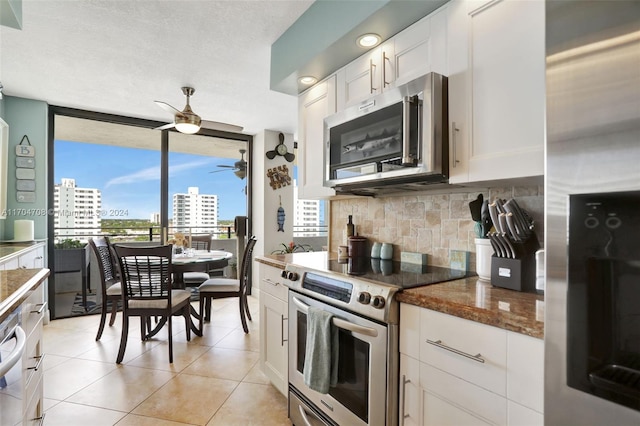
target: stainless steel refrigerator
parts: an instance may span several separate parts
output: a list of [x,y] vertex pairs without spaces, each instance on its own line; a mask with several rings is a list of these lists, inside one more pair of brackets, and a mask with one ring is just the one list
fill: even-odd
[[546,42],[547,58],[545,212],[546,229],[545,350],[545,425],[640,425],[640,1],[546,1]]

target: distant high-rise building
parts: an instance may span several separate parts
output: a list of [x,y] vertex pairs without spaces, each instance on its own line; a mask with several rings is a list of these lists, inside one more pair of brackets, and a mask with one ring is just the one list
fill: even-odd
[[214,232],[218,224],[218,196],[210,194],[199,194],[199,187],[189,187],[187,193],[177,193],[173,195],[173,221],[174,231],[181,232],[204,233],[209,232]]
[[316,236],[320,235],[321,215],[321,200],[304,200],[298,198],[298,188],[295,184],[293,190],[294,192],[294,230],[296,236]]
[[153,224],[159,224],[160,222],[160,213],[158,212],[154,212],[156,213],[151,213],[150,218],[150,223]]
[[75,179],[63,178],[60,184],[54,184],[54,234],[56,242],[63,239],[77,239],[83,242],[87,242],[90,236],[100,234],[101,230],[102,207],[101,200],[101,190],[94,188],[84,188],[76,187]]

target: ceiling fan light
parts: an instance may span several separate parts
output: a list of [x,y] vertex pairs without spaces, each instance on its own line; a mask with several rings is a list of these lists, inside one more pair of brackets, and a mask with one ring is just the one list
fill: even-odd
[[176,130],[182,133],[187,134],[193,134],[197,133],[200,129],[200,125],[201,121],[200,117],[196,115],[187,116],[175,115],[175,126]]

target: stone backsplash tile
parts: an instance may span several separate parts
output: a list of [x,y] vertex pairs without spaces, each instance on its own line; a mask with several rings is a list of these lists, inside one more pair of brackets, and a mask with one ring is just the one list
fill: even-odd
[[518,202],[531,216],[536,226],[536,233],[540,242],[543,243],[544,197],[542,185],[498,187],[486,189],[446,194],[433,194],[426,193],[375,198],[352,198],[331,200],[330,213],[330,251],[337,252],[338,245],[346,244],[345,227],[348,215],[352,215],[356,233],[369,239],[370,244],[374,242],[386,242],[394,244],[394,259],[399,260],[401,251],[427,253],[429,264],[441,266],[450,266],[450,250],[461,250],[471,252],[471,268],[475,270],[475,242],[474,223],[470,216],[469,203],[481,193],[485,199],[493,200],[498,197],[504,199],[515,198]]

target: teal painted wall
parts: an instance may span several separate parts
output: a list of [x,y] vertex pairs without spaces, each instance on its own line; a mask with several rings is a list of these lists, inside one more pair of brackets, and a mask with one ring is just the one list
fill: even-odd
[[[2,116],[9,126],[9,146],[7,186],[7,217],[4,221],[1,237],[7,239],[13,239],[13,222],[17,219],[28,219],[34,221],[34,235],[36,239],[47,239],[47,169],[48,115],[48,106],[46,102],[6,96],[2,99],[4,104]],[[16,147],[20,142],[24,135],[27,135],[31,143],[35,147],[36,193],[36,200],[32,203],[18,202],[16,198],[16,176],[15,157]]]

